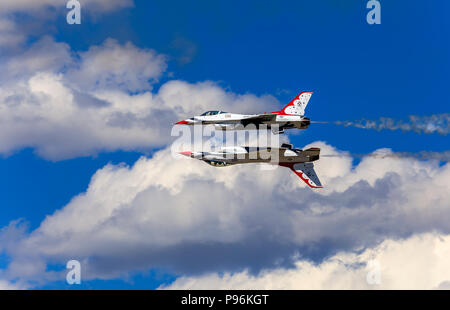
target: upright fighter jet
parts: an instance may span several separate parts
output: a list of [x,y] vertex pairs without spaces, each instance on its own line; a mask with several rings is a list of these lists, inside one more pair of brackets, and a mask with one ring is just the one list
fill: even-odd
[[305,109],[313,93],[309,91],[305,91],[296,96],[288,105],[281,110],[269,113],[248,115],[237,114],[220,111],[209,111],[197,116],[177,122],[176,125],[192,125],[199,124],[206,125],[213,124],[217,130],[233,130],[244,129],[244,127],[250,124],[254,124],[258,130],[258,125],[265,124],[275,134],[283,133],[285,129],[297,128],[298,129],[307,129],[311,122],[310,119],[304,116]]
[[[259,147],[224,147],[216,152],[181,152],[180,154],[193,158],[201,160],[215,167],[222,167],[239,164],[252,163],[268,163],[290,168],[298,176],[311,188],[322,188],[322,185],[314,170],[314,166],[312,162],[319,159],[320,152],[320,148],[310,148],[306,150],[295,149],[289,144],[282,144],[281,148]],[[278,159],[274,162],[269,154],[274,154],[278,155]]]

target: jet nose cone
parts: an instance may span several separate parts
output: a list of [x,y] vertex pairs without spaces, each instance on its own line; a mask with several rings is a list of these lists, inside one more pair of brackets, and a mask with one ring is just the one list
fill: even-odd
[[186,152],[180,152],[179,154],[186,156],[191,157],[193,153],[188,151],[184,151]]
[[189,124],[189,122],[185,120],[181,120],[183,121],[180,121],[174,124],[177,125],[185,125]]

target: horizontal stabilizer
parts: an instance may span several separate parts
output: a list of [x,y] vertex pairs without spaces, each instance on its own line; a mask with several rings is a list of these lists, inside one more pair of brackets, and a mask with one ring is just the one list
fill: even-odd
[[290,167],[293,171],[295,173],[310,187],[313,188],[323,188],[323,187],[314,169],[314,164],[312,163],[296,163],[298,164],[294,164]]

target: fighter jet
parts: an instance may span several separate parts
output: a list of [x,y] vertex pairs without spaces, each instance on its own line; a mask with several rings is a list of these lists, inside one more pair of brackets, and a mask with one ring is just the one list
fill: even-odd
[[[216,152],[180,152],[180,154],[193,158],[201,160],[215,167],[222,167],[239,164],[254,163],[262,163],[277,164],[281,166],[289,168],[307,184],[310,188],[321,188],[323,187],[315,172],[313,161],[319,160],[320,152],[320,148],[310,148],[306,150],[294,149],[292,145],[288,144],[282,144],[280,148],[262,147],[222,147]],[[274,163],[269,154],[278,154],[278,160]]]
[[290,103],[281,110],[268,113],[247,115],[230,113],[222,111],[209,111],[204,113],[199,116],[195,116],[191,118],[177,122],[176,125],[192,125],[199,124],[206,125],[213,124],[217,130],[239,130],[250,124],[255,125],[257,130],[258,125],[264,124],[275,134],[280,134],[284,132],[284,129],[298,128],[299,129],[307,129],[311,122],[310,119],[304,116],[305,109],[313,93],[309,91],[305,91],[296,96]]

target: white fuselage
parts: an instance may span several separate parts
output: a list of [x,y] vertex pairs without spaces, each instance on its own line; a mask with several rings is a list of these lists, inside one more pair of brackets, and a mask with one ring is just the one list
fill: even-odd
[[222,147],[219,151],[211,152],[194,152],[189,155],[192,157],[204,161],[214,166],[223,166],[250,163],[274,163],[278,164],[289,163],[300,163],[311,162],[319,159],[320,149],[315,149],[303,150],[283,148],[277,148],[265,147],[261,148],[257,147],[242,147],[239,146],[235,147]]
[[[294,128],[301,129],[305,129],[310,125],[310,120],[304,116],[306,107],[313,93],[309,91],[304,91],[299,94],[287,105],[281,110],[269,113],[259,114],[238,114],[219,111],[207,111],[201,115],[177,122],[176,125],[197,125],[195,124],[207,125],[212,124],[218,130],[263,129],[253,127],[253,126],[265,125],[275,133],[282,133],[286,129]],[[251,124],[252,127],[246,127]]]
[[264,114],[239,114],[223,112],[218,112],[217,114],[211,115],[200,115],[180,122],[177,124],[192,125],[213,125],[218,130],[227,130],[260,129],[259,126],[263,125],[272,130],[277,126],[281,130],[285,128],[293,128],[304,129],[308,127],[310,123],[309,119],[301,115],[287,115],[270,113]]

